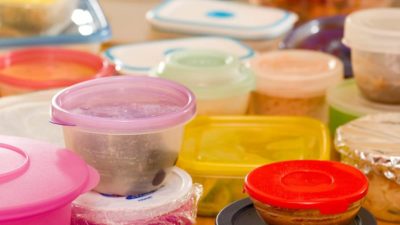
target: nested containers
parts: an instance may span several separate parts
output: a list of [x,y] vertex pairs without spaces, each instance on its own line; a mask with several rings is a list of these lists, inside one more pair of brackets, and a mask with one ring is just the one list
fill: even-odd
[[258,213],[267,224],[276,225],[296,225],[300,224],[315,225],[349,225],[356,216],[360,209],[362,201],[368,190],[368,184],[367,177],[360,171],[353,167],[338,162],[311,160],[297,160],[293,161],[287,161],[270,164],[257,168],[249,173],[246,177],[245,186],[245,190],[251,198]]
[[196,96],[197,100],[197,104],[198,114],[203,115],[237,115],[246,114],[251,92],[254,88],[255,84],[255,79],[253,74],[250,69],[235,56],[223,52],[210,50],[190,49],[186,49],[173,52],[167,56],[165,60],[158,65],[154,70],[154,75],[160,77],[170,79],[178,82],[186,86],[192,90]]
[[59,48],[49,48],[31,48],[13,51],[0,57],[0,95],[5,96],[19,94],[39,90],[61,87],[65,87],[82,81],[101,77],[110,76],[115,74],[115,67],[102,58],[90,53],[74,50],[70,50]]
[[383,113],[360,118],[340,127],[337,131],[335,141],[336,149],[341,155],[341,161],[357,167],[367,175],[370,183],[370,189],[363,206],[370,211],[380,220],[398,223],[400,222],[400,181],[399,177],[400,173],[399,164],[400,155],[399,151],[400,143],[400,113]]
[[99,178],[98,173],[73,152],[42,142],[27,139],[8,136],[0,136],[0,190],[1,194],[0,209],[0,224],[5,225],[70,225],[71,213],[71,202],[80,195],[90,190],[97,185]]
[[155,190],[161,186],[176,162],[181,145],[184,125],[194,116],[196,108],[193,94],[185,87],[173,82],[158,78],[126,76],[97,79],[80,83],[64,90],[54,96],[52,104],[52,122],[63,125],[66,145],[80,155],[90,164],[98,170],[101,176],[100,184],[96,187],[96,191],[107,194],[126,195],[146,193]]
[[344,43],[350,47],[354,74],[357,84],[364,96],[371,100],[384,103],[395,104],[400,104],[400,29],[398,25],[400,18],[400,9],[396,8],[380,8],[378,9],[372,9],[356,12],[348,16],[345,23]]
[[258,166],[265,164],[283,160],[302,159],[330,159],[330,144],[328,130],[323,124],[316,120],[306,118],[284,117],[230,116],[232,117],[198,117],[189,124],[186,129],[182,148],[177,165],[189,172],[192,176],[194,181],[203,185],[204,191],[199,204],[199,215],[216,215],[223,207],[236,200],[244,198],[243,187],[243,182],[245,175]]
[[251,112],[255,114],[276,115],[286,115],[307,116],[315,118],[323,121],[327,121],[327,105],[325,99],[326,90],[330,87],[340,82],[343,78],[343,65],[341,61],[333,56],[315,51],[305,50],[284,50],[267,53],[257,56],[251,62],[251,67],[254,71],[256,75],[256,90],[253,96],[252,103]]

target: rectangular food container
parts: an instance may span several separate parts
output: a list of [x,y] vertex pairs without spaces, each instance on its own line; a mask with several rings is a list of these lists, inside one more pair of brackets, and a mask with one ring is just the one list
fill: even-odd
[[96,0],[79,0],[78,5],[73,11],[69,20],[69,25],[60,34],[54,35],[32,35],[24,37],[8,37],[0,39],[0,53],[3,52],[18,48],[22,48],[36,46],[58,46],[88,51],[95,53],[100,52],[101,43],[111,38],[111,30],[99,4]]
[[302,117],[291,117],[234,116],[230,117],[198,117],[187,126],[185,131],[183,145],[177,165],[189,172],[192,176],[195,182],[202,184],[204,188],[204,193],[200,200],[199,214],[205,216],[216,215],[223,207],[236,200],[246,197],[243,191],[243,184],[245,175],[258,166],[276,161],[300,159],[317,159],[326,160],[330,158],[330,151],[329,132],[325,125],[316,120]]

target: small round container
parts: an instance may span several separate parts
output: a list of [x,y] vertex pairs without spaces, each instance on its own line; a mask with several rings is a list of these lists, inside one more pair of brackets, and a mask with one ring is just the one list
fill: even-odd
[[400,222],[400,168],[399,164],[400,160],[400,155],[399,151],[400,147],[400,113],[384,113],[363,117],[347,124],[341,127],[337,130],[335,141],[336,149],[341,155],[341,161],[357,167],[369,177],[370,188],[363,206],[369,210],[380,220],[398,223]]
[[297,160],[293,161],[286,161],[274,163],[257,168],[248,174],[245,181],[245,190],[251,198],[258,213],[266,223],[274,225],[296,225],[301,224],[314,225],[349,225],[356,216],[361,207],[362,200],[367,193],[368,187],[368,182],[366,176],[360,171],[353,167],[338,162],[309,160]]
[[332,134],[334,134],[336,130],[339,126],[343,125],[359,117],[369,114],[373,114],[389,112],[400,112],[400,105],[382,104],[370,101],[362,96],[353,79],[349,79],[327,90],[327,99],[329,106],[329,126]]
[[0,57],[0,95],[5,96],[18,94],[45,89],[49,89],[59,87],[65,87],[82,81],[105,76],[110,76],[115,74],[115,68],[105,60],[93,54],[81,51],[58,48],[31,48],[29,49],[15,50]]
[[371,100],[383,103],[396,104],[400,104],[400,28],[397,23],[400,19],[400,9],[396,8],[382,8],[359,11],[348,16],[345,23],[344,43],[351,48],[351,54],[354,73],[357,83],[364,96]]
[[91,192],[83,195],[73,202],[72,217],[71,225],[95,225],[118,224],[141,225],[145,224],[182,225],[191,225],[195,223],[198,199],[201,194],[202,190],[201,186],[196,184],[192,184],[192,178],[184,171],[175,167],[172,171],[171,175],[166,182],[164,186],[154,192],[138,195],[132,195],[123,197],[103,195],[95,192]]
[[90,164],[98,170],[101,176],[101,181],[95,190],[101,193],[118,195],[122,196],[145,193],[155,190],[161,186],[176,162],[181,145],[184,125],[195,115],[196,108],[194,96],[187,88],[174,82],[158,78],[139,76],[123,76],[97,79],[76,84],[60,92],[54,96],[52,103],[52,122],[64,125],[64,135],[66,146],[78,153]]
[[99,180],[98,173],[73,152],[42,142],[27,139],[8,136],[0,136],[0,191],[1,195],[0,208],[0,224],[5,225],[19,225],[23,224],[36,225],[70,225],[71,215],[71,202],[79,196],[95,187]]
[[335,57],[327,54],[309,50],[284,50],[267,53],[257,56],[251,61],[251,66],[256,74],[257,87],[252,100],[251,112],[255,114],[307,116],[315,118],[325,122],[327,119],[327,107],[325,99],[326,90],[330,87],[340,82],[343,78],[343,65],[341,61]]
[[165,61],[161,62],[153,72],[156,76],[173,80],[178,82],[190,88],[195,93],[197,100],[198,114],[205,115],[241,115],[247,112],[250,95],[250,92],[254,89],[255,83],[255,79],[253,73],[236,57],[226,53],[218,51],[193,49],[179,51],[173,52],[166,57]]

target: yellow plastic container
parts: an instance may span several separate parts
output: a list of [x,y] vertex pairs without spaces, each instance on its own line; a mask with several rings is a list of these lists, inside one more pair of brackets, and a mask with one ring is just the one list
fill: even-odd
[[203,184],[204,193],[200,200],[199,214],[205,216],[216,215],[223,207],[236,200],[246,197],[243,191],[243,184],[245,175],[258,166],[277,161],[301,159],[313,159],[328,160],[330,156],[330,140],[328,128],[317,120],[303,117],[233,116],[229,117],[199,117],[194,120],[186,127],[183,145],[177,165],[189,172],[192,176],[195,182]]

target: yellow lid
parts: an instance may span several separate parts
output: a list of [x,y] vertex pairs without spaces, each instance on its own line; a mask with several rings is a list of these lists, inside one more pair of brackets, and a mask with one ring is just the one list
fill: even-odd
[[326,126],[314,119],[299,117],[277,117],[253,116],[210,117],[198,117],[186,126],[183,145],[178,162],[178,166],[186,170],[193,175],[218,176],[244,176],[253,169],[258,166],[268,163],[285,160],[304,159],[314,159],[329,160],[330,156],[330,143],[329,132]]

